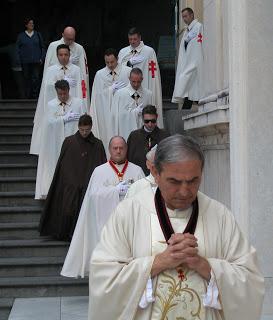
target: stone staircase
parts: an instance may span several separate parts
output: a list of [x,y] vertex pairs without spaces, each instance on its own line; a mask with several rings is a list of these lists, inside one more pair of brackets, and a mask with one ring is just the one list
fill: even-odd
[[34,200],[35,180],[36,176],[37,158],[28,154],[32,130],[32,125],[35,109],[35,101],[29,100],[0,100],[0,320],[7,319],[15,297],[16,298],[60,296],[83,296],[88,295],[88,285],[87,280],[80,280],[65,278],[59,275],[69,243],[56,241],[44,237],[40,237],[37,229],[43,204],[41,201]]

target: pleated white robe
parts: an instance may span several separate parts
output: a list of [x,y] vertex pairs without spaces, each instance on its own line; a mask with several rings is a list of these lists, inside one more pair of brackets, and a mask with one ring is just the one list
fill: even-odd
[[127,141],[129,135],[132,131],[140,128],[143,124],[142,115],[137,112],[137,105],[143,103],[143,108],[147,105],[152,103],[152,92],[149,90],[141,87],[136,91],[140,96],[137,103],[131,96],[136,92],[129,83],[125,88],[121,89],[115,93],[113,100],[112,107],[112,120],[114,135],[118,135],[123,137]]
[[[153,48],[146,46],[142,40],[139,46],[135,48],[128,46],[120,50],[119,55],[119,63],[126,65],[129,60],[133,55],[137,57],[142,57],[143,61],[132,66],[142,69],[143,75],[143,80],[142,85],[143,87],[152,91],[152,103],[157,107],[158,119],[157,123],[160,128],[163,128],[162,98],[162,94],[161,81],[160,71],[158,63],[156,54]],[[132,53],[132,50],[137,50],[137,53]]]
[[110,73],[111,71],[107,66],[97,72],[94,79],[92,90],[91,99],[90,114],[93,120],[93,125],[92,130],[95,136],[103,142],[106,152],[108,148],[109,141],[114,134],[114,132],[111,114],[112,105],[113,97],[116,92],[112,90],[112,85],[114,81],[122,81],[127,85],[129,82],[129,75],[132,68],[118,64],[115,70],[113,70],[116,74],[113,82],[113,77]]
[[[204,88],[203,81],[204,83],[203,72],[204,59],[203,46],[203,28],[202,24],[195,20],[188,27],[189,31],[186,30],[183,35],[180,45],[177,67],[176,74],[175,85],[172,100],[173,103],[182,103],[187,96],[189,100],[196,101],[200,100],[204,93]],[[188,39],[189,41],[187,47],[185,50],[184,42]]]
[[[55,98],[56,96],[55,84],[57,80],[62,80],[65,76],[72,79],[76,80],[76,86],[70,88],[69,93],[72,97],[82,98],[81,78],[80,68],[70,63],[66,67],[65,74],[62,68],[63,66],[58,63],[49,67],[43,79],[39,96],[35,114],[34,119],[34,123],[31,141],[30,154],[34,154],[39,155],[40,151],[41,133],[41,129],[43,120],[47,112],[48,102]],[[85,107],[85,112],[87,110]]]
[[[81,69],[82,80],[84,80],[86,89],[86,96],[84,99],[84,103],[86,104],[86,108],[88,108],[90,104],[90,98],[89,79],[89,75],[86,54],[84,48],[79,44],[75,42],[74,42],[69,46],[70,50],[70,61]],[[44,65],[44,75],[45,75],[47,68],[51,66],[58,63],[57,55],[56,50],[58,45],[63,44],[65,44],[64,40],[62,37],[61,39],[50,43],[49,47],[48,47]]]
[[78,129],[78,121],[72,121],[65,124],[63,119],[64,115],[71,111],[75,113],[84,114],[85,112],[85,108],[82,99],[70,97],[65,108],[65,112],[64,112],[59,100],[56,98],[50,101],[41,126],[40,154],[39,154],[37,171],[36,182],[35,199],[44,199],[47,195],[54,173],[64,139],[68,136],[75,134]]
[[[108,162],[95,169],[90,179],[89,183],[82,205],[77,223],[65,261],[61,273],[61,275],[68,277],[83,277],[88,275],[89,273],[90,260],[92,252],[100,237],[101,230],[112,212],[123,198],[120,197],[116,185],[120,182],[115,172]],[[129,162],[127,169],[124,175],[123,181],[131,180],[136,181],[144,177],[144,173],[140,167],[134,164]],[[118,167],[121,172],[124,165]]]

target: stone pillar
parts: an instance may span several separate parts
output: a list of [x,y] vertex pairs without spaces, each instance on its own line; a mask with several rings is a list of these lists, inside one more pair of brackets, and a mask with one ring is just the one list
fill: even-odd
[[273,11],[273,0],[228,0],[229,32],[229,66],[230,110],[230,142],[231,164],[231,208],[244,233],[248,235],[251,242],[257,250],[260,263],[266,281],[266,293],[262,319],[273,319],[273,203],[273,69],[273,47],[272,43],[273,25],[272,21]]

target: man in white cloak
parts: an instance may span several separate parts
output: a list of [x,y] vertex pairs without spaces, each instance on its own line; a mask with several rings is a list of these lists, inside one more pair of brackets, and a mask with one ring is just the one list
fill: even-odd
[[157,185],[154,179],[153,174],[154,159],[157,146],[156,144],[146,155],[146,165],[150,173],[149,175],[135,182],[131,185],[130,186],[126,194],[125,198],[129,198],[132,197],[141,191],[142,191],[147,188],[147,192],[150,192],[155,193],[157,186]]
[[110,139],[114,136],[114,133],[111,115],[112,100],[115,93],[120,89],[126,86],[129,82],[130,68],[119,63],[117,53],[115,49],[110,48],[105,51],[104,58],[106,66],[97,72],[94,79],[92,90],[90,111],[93,121],[93,128],[92,128],[94,135],[103,141],[105,150],[107,150]]
[[81,73],[79,67],[69,62],[70,60],[70,50],[68,46],[64,44],[62,44],[57,47],[56,51],[57,53],[58,63],[53,65],[48,68],[44,77],[41,88],[37,105],[34,120],[34,124],[31,143],[30,149],[30,153],[38,155],[40,151],[41,131],[41,125],[47,111],[48,102],[56,97],[55,85],[56,81],[63,79],[69,82],[70,90],[70,96],[75,97],[82,98],[81,77]]
[[71,243],[60,275],[68,277],[81,277],[88,276],[91,254],[100,237],[101,230],[112,212],[124,197],[129,187],[129,185],[144,177],[144,173],[140,167],[126,160],[127,148],[125,140],[121,137],[116,136],[111,139],[109,145],[110,160],[105,164],[98,166],[94,171],[92,175],[85,195]]
[[199,145],[189,136],[175,135],[162,140],[158,145],[155,157],[154,175],[158,186],[155,196],[151,193],[144,190],[133,197],[126,199],[118,205],[102,231],[100,242],[93,252],[90,265],[89,286],[89,320],[99,319],[154,320],[178,319],[193,320],[260,320],[264,291],[264,280],[257,265],[256,251],[241,232],[233,216],[225,206],[198,191],[200,185],[204,163],[204,156]]
[[58,63],[58,59],[56,53],[57,46],[61,44],[65,44],[69,46],[70,50],[70,62],[80,68],[82,76],[82,80],[81,84],[83,92],[83,98],[87,108],[88,108],[90,103],[89,76],[87,60],[86,54],[84,48],[79,44],[75,42],[76,32],[73,27],[68,26],[64,30],[62,34],[62,38],[59,40],[50,43],[47,52],[45,60],[44,69],[44,76],[46,71],[50,66]]
[[121,89],[115,93],[113,100],[112,107],[112,120],[114,135],[121,135],[126,141],[130,133],[134,130],[141,128],[142,124],[143,124],[142,113],[143,108],[152,102],[152,92],[142,86],[143,76],[142,71],[138,68],[133,68],[130,73],[129,79],[130,83],[126,87]]
[[154,49],[144,44],[144,43],[141,39],[141,35],[139,30],[133,26],[128,32],[128,36],[129,46],[126,47],[120,50],[119,55],[119,62],[130,67],[135,68],[140,68],[143,73],[143,87],[148,89],[152,91],[153,97],[152,104],[157,107],[158,119],[158,127],[163,128],[162,100],[161,80],[159,67]]
[[66,137],[76,133],[78,129],[78,121],[81,115],[85,113],[85,108],[82,99],[69,96],[69,83],[65,80],[60,80],[55,83],[55,87],[58,97],[48,102],[47,112],[44,115],[43,121],[41,125],[41,129],[40,152],[38,160],[38,164],[36,182],[35,199],[45,199],[47,195],[54,173],[63,142]]
[[182,17],[187,27],[183,35],[180,45],[177,67],[176,74],[175,85],[172,100],[173,103],[183,103],[182,109],[191,109],[193,102],[198,102],[203,94],[203,66],[204,62],[203,43],[203,25],[194,18],[194,11],[190,8],[184,8],[182,11]]

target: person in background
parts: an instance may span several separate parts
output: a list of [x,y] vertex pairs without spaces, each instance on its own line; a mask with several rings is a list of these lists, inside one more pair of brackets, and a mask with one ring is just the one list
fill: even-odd
[[34,22],[32,18],[27,18],[24,23],[25,27],[25,31],[19,33],[16,43],[16,60],[17,64],[22,66],[22,70],[24,79],[25,87],[25,97],[29,99],[37,99],[39,94],[40,86],[40,73],[41,67],[44,61],[46,52],[42,36],[40,32],[34,30]]

